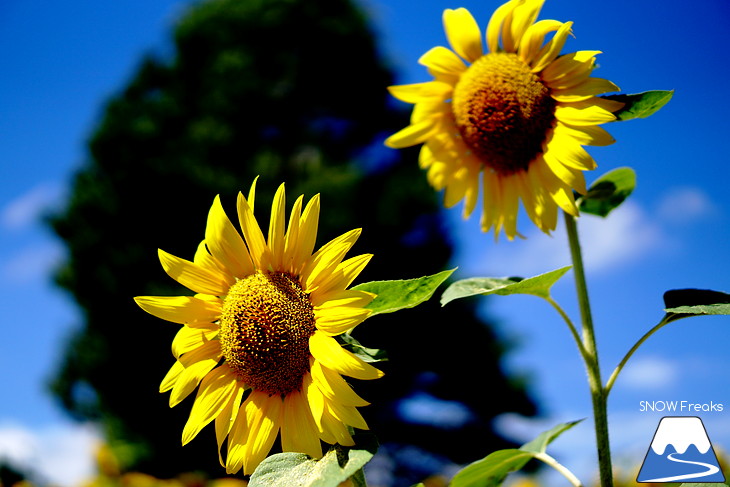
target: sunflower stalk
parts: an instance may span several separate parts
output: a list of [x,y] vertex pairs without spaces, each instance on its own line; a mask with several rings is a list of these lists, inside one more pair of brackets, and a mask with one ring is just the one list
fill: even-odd
[[585,352],[581,354],[584,359],[587,371],[592,401],[601,487],[613,487],[612,468],[607,415],[607,393],[602,384],[598,354],[582,256],[575,217],[564,212],[566,228],[568,237],[581,318],[583,347]]

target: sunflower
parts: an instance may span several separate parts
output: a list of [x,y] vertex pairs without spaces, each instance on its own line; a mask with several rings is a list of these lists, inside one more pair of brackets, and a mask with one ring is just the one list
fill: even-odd
[[[273,201],[267,242],[254,216],[255,180],[247,199],[239,193],[236,207],[243,237],[236,230],[216,197],[210,210],[205,233],[192,262],[159,250],[159,259],[168,275],[194,292],[194,296],[157,297],[147,296],[134,298],[140,307],[156,317],[184,325],[173,340],[172,349],[176,361],[160,385],[160,392],[171,391],[170,408],[199,388],[182,435],[183,445],[193,439],[201,429],[214,420],[220,460],[228,472],[250,474],[268,454],[280,431],[282,451],[302,452],[317,458],[322,456],[321,442],[353,446],[351,428],[368,429],[357,407],[369,404],[356,394],[342,376],[366,380],[382,377],[383,373],[342,347],[335,337],[350,330],[367,318],[371,311],[364,308],[374,298],[374,294],[347,289],[373,256],[369,253],[343,260],[362,231],[355,229],[327,243],[314,253],[320,206],[319,194],[314,196],[303,209],[303,196],[296,199],[285,230],[285,185],[279,187]],[[220,451],[227,437],[225,464]]]
[[391,148],[401,148],[422,144],[418,164],[427,171],[428,182],[438,191],[445,189],[444,204],[449,208],[465,199],[464,219],[476,208],[481,180],[483,196],[482,232],[493,228],[496,236],[503,229],[510,241],[517,234],[516,223],[520,199],[532,221],[546,234],[556,227],[558,206],[570,215],[579,216],[572,190],[586,193],[583,171],[594,169],[597,165],[582,145],[610,145],[614,140],[599,124],[615,120],[614,114],[623,104],[595,96],[619,89],[609,80],[591,77],[597,51],[580,51],[559,56],[573,23],[548,20],[535,21],[545,0],[512,0],[497,8],[486,29],[487,54],[483,48],[481,32],[470,12],[463,8],[444,10],[443,21],[446,35],[453,51],[441,46],[430,49],[419,60],[435,79],[428,82],[389,87],[391,94],[402,101],[414,104],[410,125],[389,137],[385,143]]

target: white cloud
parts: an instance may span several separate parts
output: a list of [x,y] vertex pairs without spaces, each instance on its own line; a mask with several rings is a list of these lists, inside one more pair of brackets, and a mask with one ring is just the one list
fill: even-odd
[[67,423],[34,429],[19,425],[6,423],[0,425],[0,459],[25,472],[40,476],[40,482],[66,487],[76,486],[88,479],[95,473],[94,452],[100,440],[100,433],[93,426]]
[[663,389],[673,385],[679,377],[681,368],[675,363],[664,358],[656,357],[641,357],[629,362],[621,373],[620,381],[625,385],[632,388],[642,390],[655,389]]
[[0,276],[3,280],[11,282],[13,284],[25,284],[40,279],[48,279],[52,270],[59,262],[63,255],[63,248],[57,242],[49,242],[47,243],[25,248],[19,251],[3,263]]
[[706,218],[715,215],[718,211],[710,199],[701,189],[692,187],[677,187],[668,190],[659,203],[657,213],[660,218],[665,222],[671,224],[684,224],[692,222],[694,220]]
[[[659,249],[673,246],[673,242],[651,218],[635,203],[628,201],[605,218],[601,218],[588,215],[579,218],[578,226],[585,266],[591,272],[602,272],[631,263]],[[527,233],[526,239],[489,246],[480,258],[476,259],[480,264],[479,272],[486,271],[491,275],[535,275],[552,269],[571,264],[567,240],[561,222],[552,236],[546,236],[536,229]]]
[[0,224],[7,229],[12,230],[24,229],[37,222],[44,212],[58,205],[64,191],[61,184],[54,182],[44,182],[38,184],[5,205],[0,211]]

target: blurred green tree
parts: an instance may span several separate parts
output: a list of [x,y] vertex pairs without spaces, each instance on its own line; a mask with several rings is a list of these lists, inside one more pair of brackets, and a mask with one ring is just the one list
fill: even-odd
[[[236,192],[246,191],[254,177],[260,174],[257,196],[259,221],[266,222],[266,202],[281,181],[286,181],[289,196],[322,194],[323,206],[318,245],[356,226],[365,228],[356,250],[376,254],[360,281],[416,277],[445,269],[451,253],[433,192],[419,173],[415,152],[382,149],[382,138],[405,125],[405,115],[388,102],[386,89],[392,75],[380,59],[364,15],[349,0],[211,0],[191,8],[176,26],[173,54],[167,59],[146,58],[124,91],[110,100],[90,141],[88,163],[76,174],[67,207],[50,221],[68,249],[68,258],[55,277],[59,285],[70,292],[82,310],[83,324],[69,342],[51,388],[67,410],[79,418],[97,420],[126,466],[163,477],[185,470],[201,470],[220,475],[211,427],[185,448],[180,446],[180,434],[190,408],[190,399],[171,411],[157,387],[173,360],[167,348],[178,328],[142,313],[130,298],[136,295],[175,295],[183,292],[161,269],[154,249],[159,248],[190,259],[204,231],[207,211],[217,193],[230,211]],[[433,304],[368,321],[356,334],[367,346],[386,348],[392,360],[385,364],[386,379],[357,386],[373,404],[363,411],[381,441],[399,445],[412,444],[457,462],[469,461],[505,444],[491,429],[490,420],[501,411],[535,412],[522,384],[506,378],[498,367],[503,351],[490,329],[479,321],[467,304],[450,305],[447,314]],[[416,425],[403,418],[398,405],[403,398],[420,392],[465,404],[472,414],[458,425]]]

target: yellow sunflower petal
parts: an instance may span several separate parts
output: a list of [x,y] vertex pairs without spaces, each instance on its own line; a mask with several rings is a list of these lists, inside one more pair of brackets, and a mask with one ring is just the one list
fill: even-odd
[[176,360],[163,379],[161,383],[159,388],[159,392],[163,393],[173,388],[185,368],[180,362]]
[[202,267],[210,268],[217,272],[225,271],[224,266],[213,257],[210,253],[207,247],[205,240],[200,242],[193,259],[193,263]]
[[391,95],[402,101],[413,104],[431,99],[444,100],[451,97],[453,86],[449,84],[437,81],[400,85],[389,86],[388,90]]
[[354,406],[346,406],[336,400],[328,400],[327,402],[328,410],[334,418],[343,423],[363,430],[368,430],[369,428],[359,411]]
[[317,234],[320,208],[320,195],[317,194],[310,199],[301,216],[299,228],[299,237],[297,247],[294,251],[293,261],[294,273],[298,274],[303,266],[311,256],[314,248]]
[[341,306],[334,308],[315,308],[314,312],[317,329],[331,336],[337,336],[352,329],[366,319],[373,312],[367,309]]
[[283,265],[283,270],[294,274],[298,274],[298,269],[294,262],[299,241],[299,229],[303,200],[303,196],[300,195],[294,203],[290,216],[289,223],[285,238]]
[[613,121],[617,118],[609,111],[596,104],[586,101],[587,102],[565,103],[559,103],[555,109],[555,118],[560,122],[571,125],[580,126],[596,125]]
[[539,208],[541,219],[545,227],[551,230],[556,229],[558,212],[556,203],[545,186],[540,171],[536,165],[545,165],[544,158],[540,156],[531,164],[530,169],[527,173],[527,182],[532,188],[536,197],[539,198],[541,204]]
[[311,297],[312,303],[315,307],[326,308],[333,308],[341,306],[363,307],[370,303],[376,296],[375,294],[363,291],[357,290],[336,289],[326,293],[320,293]]
[[209,212],[205,234],[205,243],[208,249],[215,259],[222,264],[224,269],[234,276],[240,278],[250,274],[254,271],[253,265],[247,249],[240,235],[236,230],[223,210],[219,196],[216,196]]
[[556,130],[548,144],[549,152],[553,153],[562,164],[578,170],[591,170],[596,169],[597,165],[592,157],[583,148],[577,140],[564,131],[560,131]]
[[384,375],[382,371],[363,361],[350,352],[341,347],[335,339],[318,330],[309,339],[310,353],[325,366],[341,374],[363,380],[367,380],[379,378]]
[[513,240],[518,233],[516,227],[519,200],[517,187],[515,181],[515,175],[502,178],[503,202],[503,206],[502,213],[503,217],[505,234],[509,240]]
[[278,395],[269,396],[265,393],[253,391],[243,406],[249,427],[248,436],[245,448],[246,453],[243,459],[243,470],[245,475],[250,475],[269,453],[277,436],[281,423],[282,398]]
[[173,340],[171,347],[174,358],[180,357],[183,354],[191,351],[211,341],[214,337],[218,335],[219,330],[217,324],[211,324],[210,329],[182,327],[178,332]]
[[316,287],[334,272],[336,268],[341,262],[345,255],[352,247],[360,236],[362,229],[353,229],[323,245],[312,257],[308,263],[304,266],[300,276],[305,292],[310,291]]
[[521,39],[518,51],[520,57],[522,61],[530,65],[534,62],[536,56],[539,52],[544,42],[545,37],[548,33],[557,31],[564,23],[554,20],[541,20],[529,26]]
[[568,36],[571,32],[572,22],[566,22],[558,29],[554,36],[539,52],[531,69],[534,74],[540,72],[556,59],[563,47],[566,41]]
[[265,241],[263,234],[253,213],[253,210],[246,199],[239,192],[237,201],[239,221],[241,227],[254,265],[258,270],[266,270],[270,261],[269,257],[270,253]]
[[615,84],[608,80],[600,78],[589,78],[575,87],[564,89],[552,90],[551,95],[555,100],[562,102],[571,102],[584,101],[589,99],[593,96],[605,93],[619,91],[619,89]]
[[235,391],[237,382],[236,376],[227,365],[223,364],[203,378],[190,414],[182,433],[182,445],[186,444],[190,441],[226,407]]
[[616,141],[606,130],[598,126],[572,126],[559,121],[555,128],[555,134],[563,135],[571,137],[578,143],[582,145],[604,146],[612,144]]
[[516,8],[515,8],[510,26],[511,45],[510,49],[504,48],[509,52],[513,52],[517,51],[522,39],[526,33],[527,29],[535,22],[544,3],[544,0],[527,0]]
[[216,437],[218,448],[219,462],[224,468],[226,465],[222,458],[221,450],[223,443],[228,435],[230,433],[239,411],[243,395],[246,389],[239,383],[232,394],[229,397],[228,403],[223,407],[218,415],[215,419],[215,425]]
[[354,446],[354,442],[345,424],[334,416],[332,413],[327,400],[325,398],[325,406],[322,418],[322,425],[326,437],[333,438],[332,444],[337,443],[344,446]]
[[285,242],[285,185],[282,183],[276,191],[272,205],[268,235],[268,246],[271,252],[271,264],[274,270],[281,270],[283,262]]
[[582,172],[571,168],[564,165],[559,158],[555,155],[555,151],[551,150],[544,154],[544,159],[547,165],[554,174],[564,183],[569,187],[577,191],[582,194],[586,194],[586,189],[585,180]]
[[556,85],[558,81],[567,76],[573,76],[585,72],[590,73],[593,69],[595,62],[595,56],[601,53],[601,51],[577,51],[577,52],[566,54],[557,58],[540,73],[541,78],[548,83],[551,88],[560,89],[560,86]]
[[360,407],[369,405],[369,403],[356,394],[354,390],[350,387],[340,374],[324,366],[318,360],[312,360],[311,373],[313,381],[325,397],[333,401],[339,401],[344,405]]
[[430,119],[426,119],[414,124],[409,125],[403,129],[392,135],[385,140],[385,145],[392,148],[405,148],[425,142],[432,134],[436,128],[435,122]]
[[284,398],[284,403],[282,412],[281,437],[282,449],[284,452],[288,451],[305,453],[314,458],[322,458],[322,453],[321,444],[317,428],[305,399],[301,392],[297,391],[293,391]]
[[236,281],[233,277],[206,267],[202,267],[184,259],[177,257],[162,250],[158,250],[158,255],[163,268],[168,275],[184,286],[198,293],[207,294],[218,296],[225,295],[230,287]]
[[452,51],[442,46],[436,46],[428,51],[419,58],[418,62],[427,67],[431,74],[440,74],[450,76],[457,76],[466,70],[467,68],[463,61]]
[[[483,197],[483,211],[480,223],[482,231],[485,232],[499,224],[499,217],[501,197],[500,177],[494,172],[488,169],[483,171],[482,175]],[[495,234],[499,232],[499,228],[495,229]]]
[[460,56],[470,62],[474,62],[482,56],[483,52],[480,28],[471,14],[466,8],[459,8],[455,10],[446,9],[443,14],[443,23],[445,32],[449,42],[455,52]]
[[206,327],[220,316],[221,306],[213,302],[189,296],[173,296],[169,297],[145,296],[139,296],[134,298],[135,302],[145,311],[161,319],[175,323]]
[[222,353],[218,341],[211,341],[183,355],[178,360],[183,364],[184,369],[179,376],[172,390],[169,400],[170,408],[178,404],[194,390],[206,374],[207,374],[217,365]]
[[[322,425],[322,419],[325,406],[325,397],[321,391],[314,382],[311,374],[306,374],[303,379],[302,384],[302,393],[309,408],[313,419],[317,428],[320,433],[324,431]],[[310,359],[310,365],[315,361]],[[327,439],[324,440],[329,442]]]
[[245,403],[240,405],[238,411],[234,411],[232,418],[233,422],[228,437],[228,442],[226,462],[226,472],[233,475],[243,468],[243,464],[245,455],[245,445],[249,435],[249,425],[247,416],[245,413]]
[[500,33],[506,19],[520,2],[517,0],[511,0],[497,8],[491,17],[486,30],[486,39],[488,50],[493,53],[498,52],[499,48]]
[[311,295],[313,301],[319,301],[321,297],[333,291],[342,290],[349,287],[372,258],[374,254],[363,254],[346,260],[339,264],[327,279],[316,282],[317,288],[312,291]]
[[570,188],[555,175],[548,165],[544,158],[541,158],[532,165],[539,175],[540,184],[546,189],[555,203],[567,213],[577,217],[579,214],[573,195],[572,189]]

